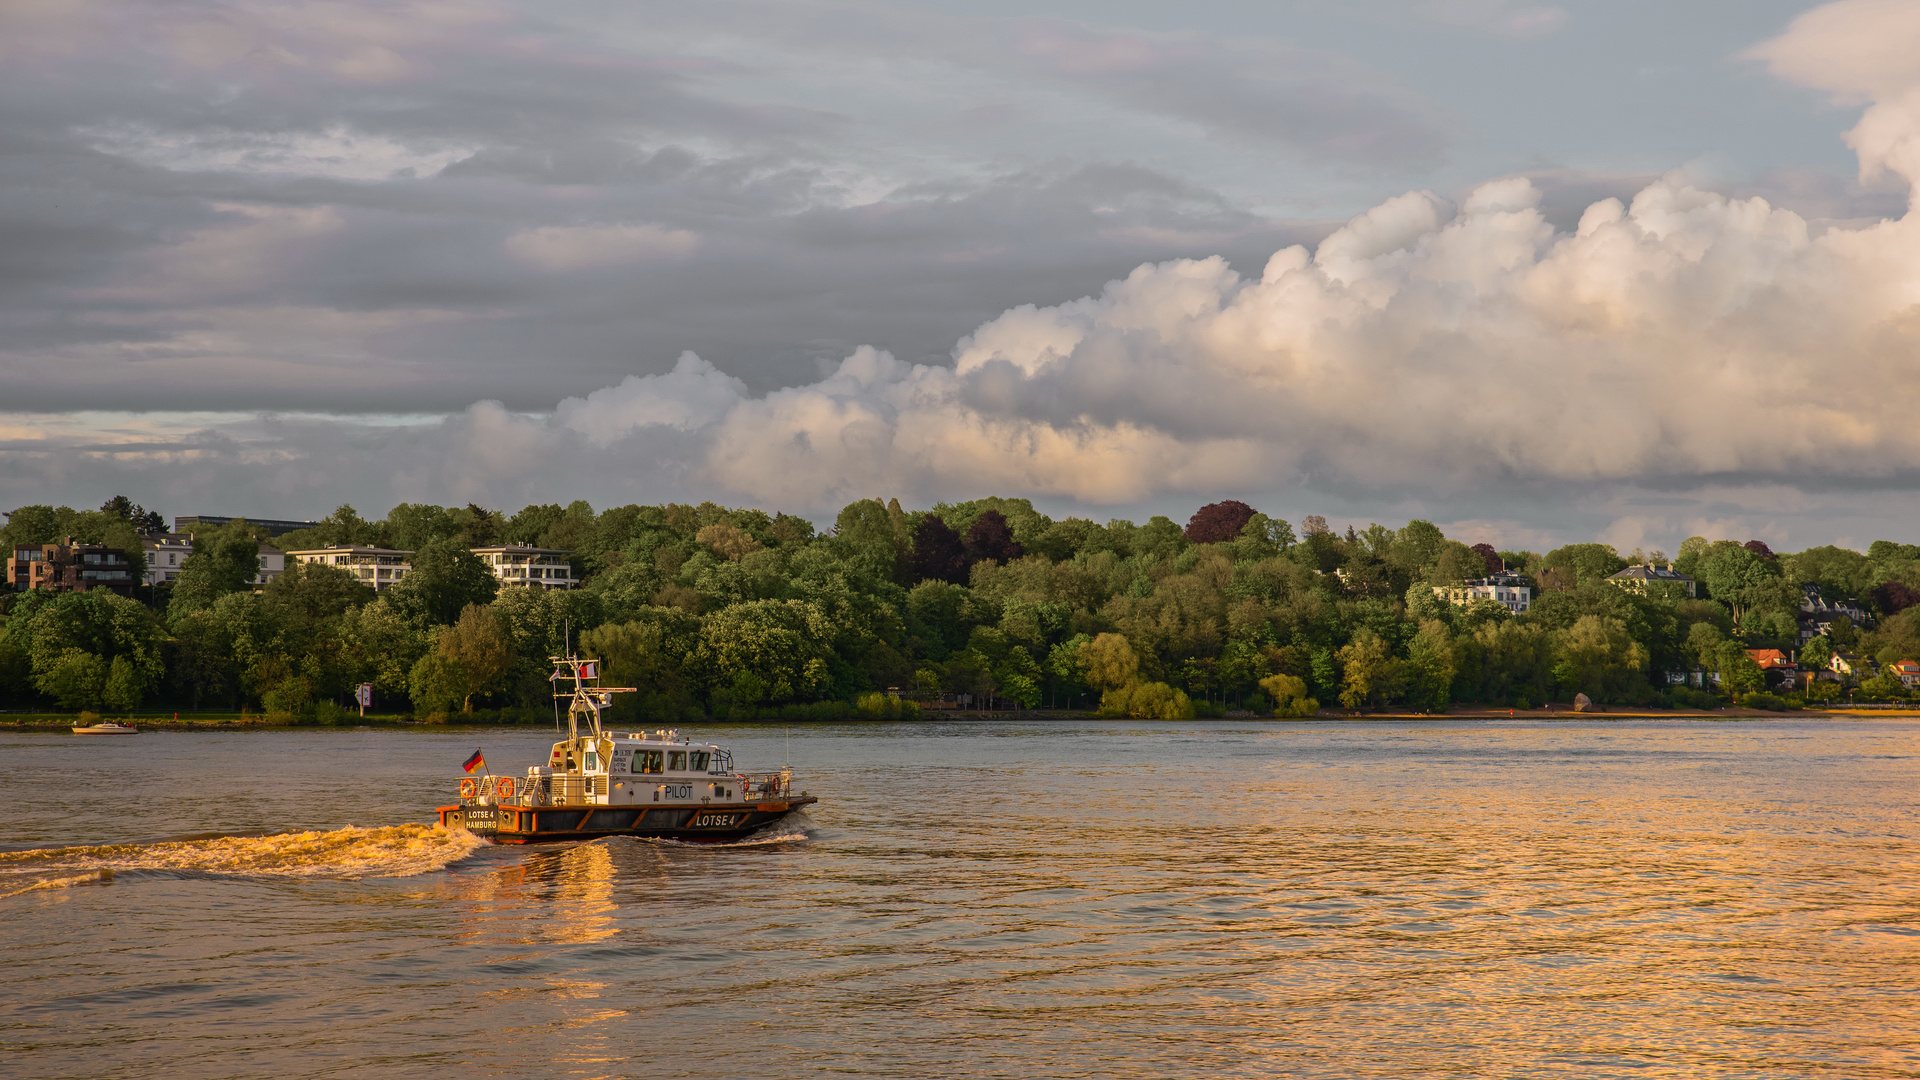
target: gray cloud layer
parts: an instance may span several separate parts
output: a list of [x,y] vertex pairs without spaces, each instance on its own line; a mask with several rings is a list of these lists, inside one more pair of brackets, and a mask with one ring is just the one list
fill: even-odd
[[[1168,508],[1229,494],[1312,503],[1289,510],[1467,517],[1489,538],[1543,535],[1542,508],[1626,542],[1780,514],[1886,521],[1860,507],[1920,473],[1911,427],[1916,228],[1899,195],[1798,174],[1771,181],[1803,214],[1678,173],[1662,178],[1549,169],[1485,185],[1455,201],[1417,190],[1344,223],[1270,220],[1159,165],[930,155],[1048,115],[1049,131],[1123,123],[1288,156],[1334,175],[1400,176],[1446,157],[1457,122],[1380,72],[1342,56],[1264,39],[1094,27],[1055,19],[989,20],[857,5],[728,5],[558,16],[505,7],[226,3],[135,10],[62,4],[10,8],[0,42],[0,362],[13,374],[0,427],[10,505],[84,487],[152,485],[207,512],[324,513],[337,499],[462,501],[728,497],[815,513],[881,491],[921,501],[999,491],[1073,508]],[[1912,63],[1873,43],[1904,38],[1904,5],[1851,0],[1816,11],[1753,56],[1787,78],[1872,107],[1850,139],[1869,177],[1920,177]],[[1557,7],[1434,4],[1430,16],[1511,36],[1550,33],[1567,21]],[[912,152],[884,153],[852,99],[880,87],[904,103],[891,131],[938,130]],[[765,92],[799,78],[825,88],[803,103]],[[1839,511],[1820,487],[1867,491]]]

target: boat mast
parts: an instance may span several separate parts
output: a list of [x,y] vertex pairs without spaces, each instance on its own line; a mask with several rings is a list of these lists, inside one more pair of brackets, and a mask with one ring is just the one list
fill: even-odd
[[612,704],[612,695],[616,693],[637,692],[637,688],[598,686],[600,660],[580,658],[569,649],[569,655],[550,657],[555,666],[553,680],[557,683],[564,678],[571,678],[573,685],[570,691],[556,687],[555,699],[568,699],[568,727],[569,743],[578,744],[580,719],[584,715],[597,742],[604,734],[600,718],[601,711]]

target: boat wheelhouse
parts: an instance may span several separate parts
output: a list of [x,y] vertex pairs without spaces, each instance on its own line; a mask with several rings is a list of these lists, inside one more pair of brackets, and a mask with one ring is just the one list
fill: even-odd
[[464,828],[503,844],[588,839],[611,834],[712,842],[738,839],[817,799],[805,792],[793,793],[791,769],[753,774],[736,772],[730,751],[714,744],[694,743],[676,730],[618,733],[603,731],[599,716],[615,695],[632,689],[597,686],[598,661],[556,657],[555,680],[572,679],[572,690],[555,694],[570,701],[568,739],[552,744],[546,764],[529,767],[524,776],[490,775],[462,779],[458,804],[438,808],[441,825]]

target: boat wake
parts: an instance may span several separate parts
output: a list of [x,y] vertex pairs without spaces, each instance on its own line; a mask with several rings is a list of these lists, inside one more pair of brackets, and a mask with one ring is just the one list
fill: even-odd
[[85,846],[0,852],[0,899],[40,890],[110,883],[116,873],[146,873],[171,876],[337,878],[406,877],[442,870],[486,845],[484,840],[469,832],[419,824],[378,827],[359,827],[258,836],[231,836],[140,844]]

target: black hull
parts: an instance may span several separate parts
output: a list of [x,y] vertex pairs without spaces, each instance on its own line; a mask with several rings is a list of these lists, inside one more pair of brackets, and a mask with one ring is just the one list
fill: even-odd
[[711,843],[737,841],[798,808],[817,802],[816,798],[806,796],[774,802],[692,806],[614,805],[610,806],[502,806],[458,805],[438,808],[440,825],[465,828],[500,845],[589,840],[610,836],[629,836]]

